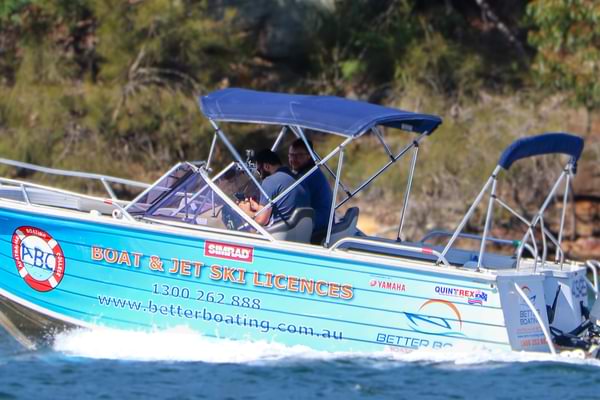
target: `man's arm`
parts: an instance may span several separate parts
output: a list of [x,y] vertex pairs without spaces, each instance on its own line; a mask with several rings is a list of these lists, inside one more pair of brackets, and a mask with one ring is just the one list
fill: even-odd
[[265,208],[265,206],[261,205],[253,199],[251,198],[239,204],[240,208],[256,221],[259,224],[263,226],[267,225],[271,217],[272,209],[269,205],[265,210],[258,215],[259,212]]

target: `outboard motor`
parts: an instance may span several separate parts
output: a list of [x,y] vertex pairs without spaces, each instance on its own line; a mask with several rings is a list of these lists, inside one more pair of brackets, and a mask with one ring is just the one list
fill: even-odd
[[548,299],[553,299],[552,305],[547,306],[547,311],[553,342],[562,349],[565,355],[569,356],[574,354],[578,357],[586,357],[600,358],[600,301],[596,301],[590,311],[588,304],[588,291],[584,269],[573,273],[568,273],[568,278],[557,276],[561,274],[553,273],[553,277],[548,277],[545,283],[547,295],[550,290],[555,290],[554,297],[548,295]]

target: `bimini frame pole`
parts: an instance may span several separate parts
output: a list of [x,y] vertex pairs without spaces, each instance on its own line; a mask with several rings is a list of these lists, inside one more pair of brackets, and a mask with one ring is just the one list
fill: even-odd
[[230,207],[235,210],[236,209],[241,211],[237,213],[242,218],[252,227],[258,232],[271,241],[275,241],[274,240],[273,236],[254,220],[244,212],[239,209],[239,206],[236,204],[224,193],[221,190],[206,174],[202,169],[197,169],[198,172],[202,177],[206,183],[212,190],[215,193]]
[[484,227],[484,231],[481,239],[480,250],[478,259],[477,264],[477,268],[480,268],[482,265],[482,261],[485,250],[486,238],[492,222],[493,212],[493,206],[496,194],[497,180],[497,175],[499,172],[501,167],[497,166],[494,171],[492,175],[492,186],[488,206],[487,214]]
[[[491,176],[484,186],[467,212],[463,218],[454,232],[451,238],[442,252],[441,255],[445,257],[447,253],[454,243],[460,234],[466,224],[472,215],[474,211],[481,201],[484,195],[488,188],[493,182],[493,178]],[[439,258],[438,261],[439,264]]]
[[259,215],[266,210],[267,206],[271,205],[278,201],[303,182],[313,172],[321,165],[327,162],[331,158],[345,147],[354,138],[349,137],[318,163],[313,166],[308,172],[298,179],[291,185],[273,199],[272,198],[266,206],[255,214]]
[[570,182],[572,175],[573,166],[572,163],[569,163],[566,168],[567,175],[564,189],[563,202],[561,217],[560,227],[557,240],[558,244],[556,249],[555,260],[557,263],[560,259],[559,254],[559,250],[561,250],[561,246],[566,214],[567,205],[570,186]]
[[271,151],[275,152],[278,148],[285,135],[287,132],[287,126],[283,126],[281,130],[271,148]]
[[[303,130],[300,126],[291,126],[292,131],[296,134],[296,136],[302,140],[310,155],[314,163],[322,165],[329,173],[336,180],[336,175],[329,166],[325,163],[321,163],[322,159],[319,156],[309,144],[305,134]],[[351,192],[349,190],[340,179],[340,184],[343,190],[348,194]],[[308,176],[314,172],[312,168],[309,173],[308,171],[305,175]]]
[[208,158],[206,164],[206,168],[209,172],[210,170],[210,165],[216,144],[217,138],[217,136],[216,131],[213,136],[213,137],[210,148]]
[[425,137],[429,134],[425,132],[419,136],[412,142],[406,146],[386,164],[382,167],[369,178],[363,182],[363,183],[336,206],[336,209],[340,207],[348,201],[380,175],[388,168],[405,154]]
[[375,135],[384,148],[385,151],[392,161],[394,157],[392,152],[388,145],[385,141],[383,135],[383,134],[380,129],[376,126],[374,126],[371,130]]
[[252,172],[248,168],[246,164],[241,157],[233,145],[229,141],[223,132],[217,124],[213,120],[209,120],[211,124],[214,128],[216,133],[223,142],[230,152],[234,158],[248,175],[263,195],[267,198],[269,197],[264,190]]
[[[548,206],[560,184],[567,174],[564,170],[563,171],[556,181],[540,208],[533,218],[529,225],[530,230],[532,231],[540,220],[543,214]],[[521,242],[521,245],[518,252],[519,256],[516,261],[520,263],[520,254],[522,251],[522,247],[525,242],[527,236],[529,235],[529,230],[524,236]],[[543,226],[540,234],[545,235]],[[533,242],[535,239],[532,232],[531,234]]]
[[401,215],[397,237],[397,241],[402,241],[402,232],[406,214],[406,211],[409,203],[409,199],[411,191],[414,174],[415,169],[418,156],[419,148],[418,142],[414,142],[414,150],[410,168],[409,175],[402,208]]
[[344,150],[342,149],[339,154],[338,164],[336,178],[332,199],[332,204],[330,212],[329,220],[326,238],[325,243],[325,248],[329,247],[331,237],[331,233],[334,221],[335,211],[335,205],[337,197],[338,188],[339,188],[340,179],[343,163]]

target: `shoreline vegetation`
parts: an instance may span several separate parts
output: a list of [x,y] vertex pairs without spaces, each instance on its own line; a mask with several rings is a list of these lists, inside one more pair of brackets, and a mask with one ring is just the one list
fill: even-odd
[[[416,239],[433,228],[453,229],[492,170],[505,146],[518,137],[546,132],[568,131],[585,137],[586,145],[573,186],[575,205],[567,224],[567,248],[569,256],[600,258],[600,85],[597,81],[600,71],[600,8],[592,2],[577,0],[442,1],[390,0],[377,1],[295,0],[102,0],[5,0],[0,7],[0,156],[55,168],[81,170],[151,182],[177,161],[206,159],[213,130],[198,110],[197,96],[219,88],[238,87],[295,93],[336,95],[441,116],[445,123],[422,145],[411,200],[407,236]],[[408,163],[393,167],[357,200],[370,231],[395,235],[408,168]],[[550,157],[524,161],[512,169],[502,193],[525,215],[542,201],[542,192],[554,178],[543,173],[559,161]],[[386,161],[374,137],[350,149],[344,180],[352,186]],[[264,145],[264,135],[275,135],[271,130],[229,125],[225,128],[239,148],[256,148]],[[2,175],[25,178],[92,193],[98,190],[75,181],[56,181],[44,176],[25,176],[23,171],[0,168]],[[501,235],[517,224],[508,214],[496,214],[493,234]],[[336,139],[314,134],[312,138],[321,154],[336,144]],[[386,131],[395,149],[402,147],[411,137]],[[472,232],[482,226],[480,213],[472,219]],[[228,163],[225,151],[217,150],[218,164]]]

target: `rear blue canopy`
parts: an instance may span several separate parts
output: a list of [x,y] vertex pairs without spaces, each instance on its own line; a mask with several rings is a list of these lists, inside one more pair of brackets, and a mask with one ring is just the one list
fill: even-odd
[[532,156],[547,154],[559,153],[569,155],[573,158],[573,162],[577,162],[582,152],[584,143],[583,139],[577,136],[565,133],[546,133],[540,135],[522,138],[512,143],[502,154],[498,164],[505,169],[508,170],[513,163],[520,159]]
[[442,121],[438,116],[410,112],[381,106],[369,103],[331,96],[319,96],[273,93],[234,88],[230,88],[213,92],[199,99],[202,111],[206,117],[216,121],[288,125],[296,125],[304,128],[351,137],[361,135],[374,126],[381,125],[419,133],[432,133]]

